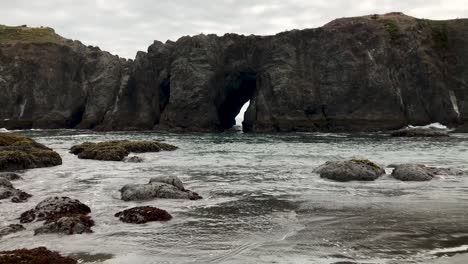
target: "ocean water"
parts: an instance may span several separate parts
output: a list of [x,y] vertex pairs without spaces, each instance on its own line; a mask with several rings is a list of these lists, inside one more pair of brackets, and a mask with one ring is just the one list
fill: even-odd
[[[445,139],[417,139],[393,138],[377,134],[328,134],[324,133],[246,134],[239,132],[229,132],[217,134],[134,132],[99,133],[88,131],[65,130],[20,132],[58,151],[64,160],[62,166],[24,171],[22,180],[13,182],[16,187],[34,195],[27,203],[15,204],[5,200],[0,201],[0,217],[2,225],[17,223],[19,215],[49,196],[67,196],[78,199],[90,206],[96,225],[92,234],[67,236],[63,235],[33,235],[34,224],[25,224],[27,230],[0,238],[0,250],[5,250],[43,246],[80,259],[81,263],[333,263],[337,262],[368,263],[468,263],[468,176],[442,176],[428,182],[400,182],[386,175],[374,182],[354,182],[342,183],[321,179],[313,170],[326,161],[354,158],[368,158],[381,165],[410,162],[468,170],[468,135],[457,134]],[[67,151],[72,145],[88,141],[104,141],[118,139],[143,140],[161,140],[179,147],[177,151],[138,154],[146,160],[142,163],[109,162],[78,159]],[[198,192],[205,199],[195,201],[177,200],[155,200],[139,202],[125,202],[120,199],[119,188],[128,183],[146,183],[150,178],[159,175],[172,175],[180,177],[188,189]],[[113,214],[124,209],[143,205],[152,205],[166,210],[174,216],[170,222],[135,225],[120,222]]]

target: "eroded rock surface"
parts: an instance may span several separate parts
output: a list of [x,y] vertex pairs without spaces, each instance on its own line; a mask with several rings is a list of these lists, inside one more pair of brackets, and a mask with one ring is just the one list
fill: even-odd
[[78,155],[78,158],[83,159],[89,159],[111,161],[122,161],[131,152],[138,153],[151,152],[168,151],[172,151],[177,149],[177,147],[169,144],[163,143],[156,141],[136,141],[120,140],[118,141],[112,141],[95,143],[87,142],[77,145],[73,146],[69,151],[73,154]]
[[350,160],[346,161],[329,161],[317,168],[315,172],[319,174],[321,178],[325,178],[337,181],[345,182],[348,181],[373,181],[385,174],[385,170],[379,166],[372,162],[368,160]]
[[75,259],[68,257],[61,256],[58,252],[51,251],[44,247],[38,247],[40,248],[28,249],[20,249],[9,251],[0,251],[0,263],[11,264],[76,264],[77,262]]
[[128,223],[141,224],[153,221],[168,221],[173,218],[167,211],[157,208],[149,206],[144,206],[140,207],[136,207],[124,210],[124,211],[116,213],[114,217],[119,217],[120,221]]
[[11,133],[0,133],[0,171],[12,171],[36,168],[55,166],[62,164],[62,160],[59,154],[51,149],[29,138],[19,135]]
[[202,198],[198,193],[187,190],[183,187],[182,182],[176,177],[160,177],[154,178],[147,184],[129,184],[124,186],[120,191],[122,200],[126,201],[141,200],[148,200],[156,198],[177,199],[184,199],[197,200]]

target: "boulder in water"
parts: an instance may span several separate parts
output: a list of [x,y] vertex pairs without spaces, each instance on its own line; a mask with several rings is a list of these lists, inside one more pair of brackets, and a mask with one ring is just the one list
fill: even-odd
[[397,166],[396,166],[392,173],[392,176],[396,179],[403,181],[428,181],[434,178],[435,174],[433,169],[419,164],[402,164]]
[[375,180],[385,173],[384,169],[372,162],[368,160],[362,160],[352,159],[354,160],[342,161],[329,161],[317,168],[316,172],[321,176],[319,177],[342,182],[353,181],[371,181]]
[[131,156],[133,157],[128,157],[124,159],[125,162],[134,163],[140,163],[144,161],[143,158],[136,156]]
[[140,207],[136,207],[119,212],[114,217],[119,217],[120,221],[128,223],[141,224],[146,223],[152,221],[169,221],[173,217],[166,211],[155,207],[147,206]]
[[4,173],[0,173],[0,179],[5,179],[11,181],[22,179],[21,176],[16,173],[10,172],[6,172]]
[[87,142],[74,146],[70,149],[70,153],[77,155],[81,159],[89,159],[111,161],[122,161],[130,152],[139,153],[150,152],[169,151],[176,150],[177,147],[169,144],[163,143],[156,141],[135,141],[122,140],[118,141],[112,141],[96,143]]
[[14,188],[10,181],[6,179],[2,178],[0,178],[0,200],[3,199],[11,198],[11,201],[17,203],[26,201],[26,200],[32,196],[32,195],[29,194],[18,189]]
[[126,185],[120,190],[121,194],[122,200],[126,201],[139,200],[147,200],[156,198],[179,199],[184,199],[197,200],[203,198],[195,192],[190,191],[185,189],[182,183],[179,178],[172,176],[164,176],[152,178],[148,184],[130,184]]
[[59,253],[51,251],[44,247],[38,247],[40,248],[28,249],[20,249],[9,251],[0,251],[0,263],[23,264],[31,263],[34,264],[76,264],[77,262],[75,259],[68,257],[61,256]]
[[3,227],[0,228],[0,239],[3,236],[14,233],[24,230],[26,229],[21,225],[19,224],[10,224],[10,225]]
[[39,203],[36,207],[21,214],[20,219],[20,223],[28,223],[34,221],[45,221],[44,225],[35,230],[35,234],[50,233],[79,234],[84,233],[92,233],[91,227],[94,225],[94,222],[88,215],[91,211],[89,207],[77,200],[66,197],[50,197]]
[[11,133],[0,133],[0,171],[12,171],[44,167],[56,166],[62,164],[62,160],[59,154],[51,149],[29,138],[19,135]]

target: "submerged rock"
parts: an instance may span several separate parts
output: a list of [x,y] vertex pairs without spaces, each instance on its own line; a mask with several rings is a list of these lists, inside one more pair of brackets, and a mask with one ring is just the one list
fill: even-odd
[[5,179],[11,181],[22,179],[22,177],[16,173],[10,172],[6,172],[4,173],[0,173],[0,179]]
[[398,130],[392,132],[391,135],[393,137],[448,137],[449,135],[448,131],[439,129],[425,128],[415,127],[417,128],[405,128]]
[[129,184],[124,186],[120,191],[122,200],[126,201],[139,200],[147,200],[156,198],[179,199],[184,199],[197,200],[202,198],[198,193],[187,190],[184,188],[182,183],[179,178],[172,176],[165,177],[158,177],[151,179],[148,184]]
[[119,217],[120,221],[128,223],[141,224],[146,223],[152,221],[168,221],[172,219],[172,217],[167,211],[157,208],[149,206],[142,206],[124,210],[124,211],[116,213],[114,217]]
[[371,181],[375,180],[385,173],[384,169],[372,162],[368,160],[350,160],[346,161],[329,161],[319,167],[315,170],[320,176],[320,177],[342,182],[351,181]]
[[169,144],[163,143],[156,141],[135,141],[122,140],[118,141],[112,141],[96,143],[87,142],[74,146],[70,149],[70,153],[77,155],[81,159],[89,159],[111,161],[122,161],[130,152],[139,153],[150,152],[169,151],[176,150],[177,147]]
[[11,264],[74,264],[78,263],[75,259],[68,257],[61,256],[58,252],[51,251],[44,247],[40,247],[32,249],[20,249],[9,251],[0,251],[0,263]]
[[125,162],[134,163],[140,163],[144,161],[144,159],[140,157],[136,156],[132,156],[132,157],[125,158],[124,160]]
[[18,232],[26,229],[21,225],[19,224],[11,224],[9,225],[4,227],[0,227],[0,239],[3,236]]
[[392,176],[396,179],[403,181],[428,181],[434,178],[435,174],[433,170],[430,168],[423,165],[415,164],[402,164],[397,166],[396,166],[392,173]]
[[78,234],[85,233],[92,233],[91,227],[94,225],[94,222],[88,215],[91,211],[89,207],[77,200],[72,199],[68,197],[50,197],[39,203],[36,207],[21,214],[20,219],[20,223],[28,223],[34,221],[45,221],[44,225],[35,230],[35,234],[50,233]]
[[0,133],[0,171],[11,171],[35,168],[55,166],[62,164],[62,160],[59,154],[51,149],[29,138],[23,136],[10,133]]
[[392,175],[394,178],[403,181],[428,181],[432,179],[436,176],[457,176],[464,175],[467,173],[461,170],[450,168],[441,168],[431,167],[420,164],[400,164],[398,165],[392,164],[394,168]]
[[61,233],[71,235],[73,234],[92,233],[91,227],[94,226],[94,222],[90,216],[82,215],[75,215],[73,216],[64,216],[57,218],[53,218],[46,221],[43,226],[36,229],[34,233],[35,235],[49,233]]
[[32,196],[32,195],[29,194],[18,189],[14,188],[10,181],[7,180],[3,178],[0,178],[0,200],[3,199],[11,198],[11,201],[17,203],[26,201],[26,200]]

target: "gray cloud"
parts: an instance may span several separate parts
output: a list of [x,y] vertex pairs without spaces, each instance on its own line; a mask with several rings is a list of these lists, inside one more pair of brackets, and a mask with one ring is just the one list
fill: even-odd
[[145,50],[155,39],[163,41],[168,39],[175,40],[182,36],[203,33],[223,34],[227,32],[266,35],[292,29],[299,29],[320,26],[336,18],[399,11],[417,17],[435,19],[447,19],[461,17],[468,17],[468,0],[363,0],[359,1],[339,0],[200,0],[175,0],[169,1],[147,0],[80,0],[43,0],[39,1],[21,0],[0,0],[0,24],[15,25],[26,24],[32,26],[49,26],[55,28],[58,33],[65,37],[80,40],[86,44],[98,46],[122,57],[133,58],[137,50]]

